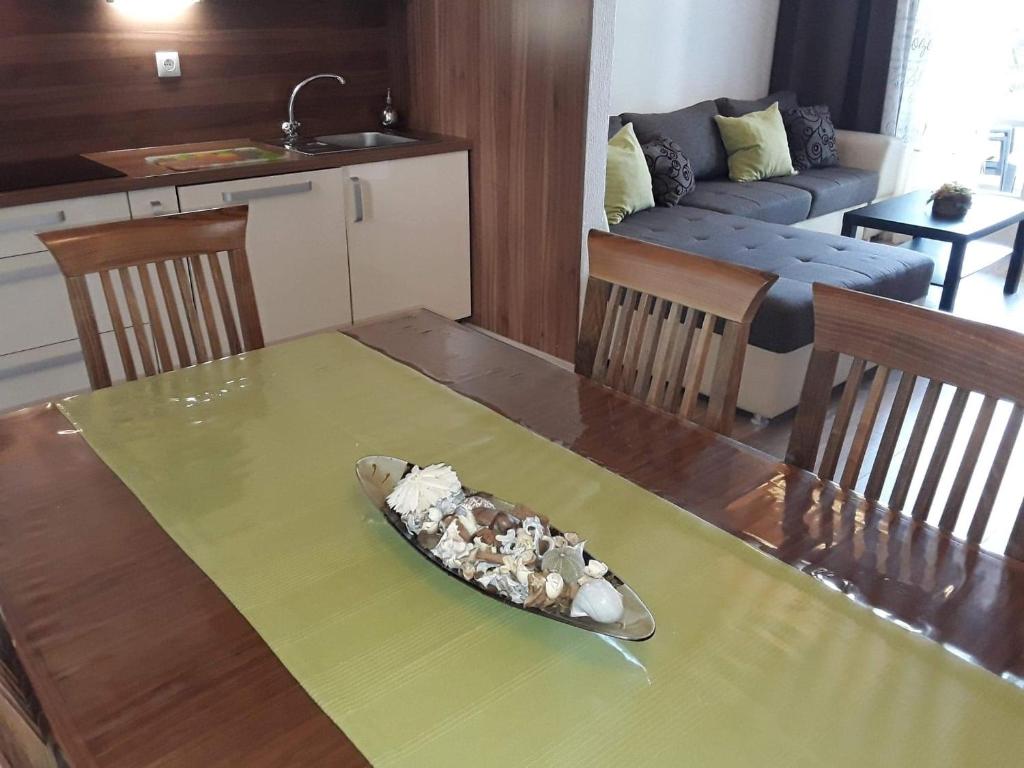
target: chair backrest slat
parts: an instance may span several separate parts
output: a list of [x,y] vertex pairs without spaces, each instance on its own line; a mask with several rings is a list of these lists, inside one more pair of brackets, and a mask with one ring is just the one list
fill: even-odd
[[166,372],[174,369],[174,363],[171,357],[167,336],[165,335],[163,321],[150,275],[148,265],[140,265],[135,268],[139,278],[148,317],[151,324],[153,341],[156,349],[157,362],[160,372]]
[[694,420],[698,398],[712,342],[715,335],[716,318],[710,314],[705,314],[704,320],[692,358],[687,363],[683,388],[684,394],[680,407],[679,415],[686,419]]
[[213,305],[206,276],[206,272],[201,255],[197,255],[190,260],[191,273],[195,282],[195,290],[199,299],[199,303],[210,351],[214,359],[220,359],[224,354],[213,310]]
[[234,318],[223,272],[218,255],[214,254],[207,254],[208,261],[220,310],[220,315],[227,337],[230,354],[239,354],[242,350],[237,327]]
[[889,368],[880,365],[876,370],[869,394],[863,408],[845,464],[841,482],[844,487],[852,487],[856,484],[866,455],[868,444],[875,428],[889,376]]
[[[128,381],[133,381],[138,379],[134,362],[134,357],[127,338],[126,325],[122,316],[119,300],[115,292],[112,279],[108,270],[102,270],[99,274],[103,291],[105,297],[125,375]],[[109,377],[105,387],[110,385]],[[85,280],[84,276],[78,279]],[[97,343],[99,337],[97,332]]]
[[[814,285],[815,344],[786,460],[850,490],[862,491],[867,499],[878,501],[952,535],[961,529],[962,516],[971,513],[966,540],[977,545],[984,540],[1013,455],[1019,447],[1024,414],[1024,335],[907,304],[822,285]],[[840,356],[853,357],[852,366],[827,437],[823,436]],[[1004,552],[1024,556],[1024,522],[1017,518]],[[1011,409],[1006,422],[1000,414],[1004,405]],[[978,485],[981,490],[976,502],[968,503]],[[869,388],[865,383],[873,367],[873,378]],[[856,419],[858,399],[864,401]],[[994,426],[1005,424],[1000,436]]]
[[[110,367],[105,357],[87,283],[89,276],[98,276],[111,321],[125,377],[130,380],[163,372],[264,346],[245,245],[248,212],[245,206],[54,231],[39,236],[51,251],[66,280],[73,311],[93,389],[111,385]],[[219,253],[226,252],[232,284],[229,288]]]
[[829,437],[821,463],[819,473],[825,479],[834,479],[846,435],[856,403],[856,397],[859,390],[865,369],[865,364],[863,360],[855,360],[853,364],[843,391],[838,410],[833,422]]
[[1014,449],[1021,434],[1022,425],[1024,425],[1024,405],[1017,404],[1013,409],[1004,430],[973,516],[968,534],[968,540],[978,544],[982,539],[993,509]]
[[154,265],[156,269],[163,298],[180,367],[187,367],[191,365],[191,355],[185,335],[178,304],[178,300],[174,290],[174,285],[168,260]]
[[911,432],[909,441],[888,503],[894,508],[902,510],[905,506],[910,487],[919,465],[928,431],[931,426],[942,389],[941,381],[932,380],[928,382],[924,396]]
[[699,396],[712,360],[709,400],[702,419],[706,426],[721,432],[731,432],[750,322],[776,276],[635,240],[593,231],[589,236],[590,272],[576,357],[576,372],[651,404],[691,420],[701,419]]
[[889,474],[896,448],[903,429],[918,379],[915,375],[903,372],[900,377],[900,383],[893,401],[876,454],[865,492],[866,498],[876,500],[880,498],[886,478]]
[[132,327],[143,369],[146,376],[152,376],[157,372],[146,331],[146,325],[141,313],[128,268],[122,266],[118,271]]
[[173,261],[181,298],[183,303],[195,355],[195,360],[197,364],[209,361],[211,359],[208,353],[199,316],[188,273],[188,268],[184,259],[174,259]]

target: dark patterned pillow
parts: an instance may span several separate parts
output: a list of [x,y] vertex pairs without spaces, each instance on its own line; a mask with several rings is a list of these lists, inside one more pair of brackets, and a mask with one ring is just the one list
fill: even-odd
[[668,207],[675,205],[686,195],[693,191],[696,183],[689,160],[683,155],[678,143],[663,135],[658,135],[642,147],[652,179],[653,195],[656,205]]
[[828,106],[812,106],[793,109],[784,113],[784,122],[794,168],[798,171],[838,165],[839,161],[836,140],[836,133]]

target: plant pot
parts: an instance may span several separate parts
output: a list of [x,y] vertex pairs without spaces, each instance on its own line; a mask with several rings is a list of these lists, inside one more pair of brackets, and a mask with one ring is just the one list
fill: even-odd
[[932,214],[935,218],[948,219],[956,219],[963,218],[972,205],[972,201],[970,198],[956,197],[945,197],[941,198],[936,198],[932,203]]

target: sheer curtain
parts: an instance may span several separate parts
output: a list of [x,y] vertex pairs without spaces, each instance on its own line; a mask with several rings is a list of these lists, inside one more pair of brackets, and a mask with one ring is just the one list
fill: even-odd
[[971,185],[977,178],[981,164],[989,152],[989,130],[1008,116],[1014,64],[1014,47],[1024,20],[1024,0],[899,0],[882,130],[905,140],[912,151],[907,183],[911,187],[930,187],[955,179]]

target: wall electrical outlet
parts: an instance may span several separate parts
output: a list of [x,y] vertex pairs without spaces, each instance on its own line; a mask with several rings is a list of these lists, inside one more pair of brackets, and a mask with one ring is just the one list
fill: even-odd
[[181,77],[181,73],[179,55],[177,51],[157,51],[155,54],[157,69],[157,74],[159,78],[176,78]]

